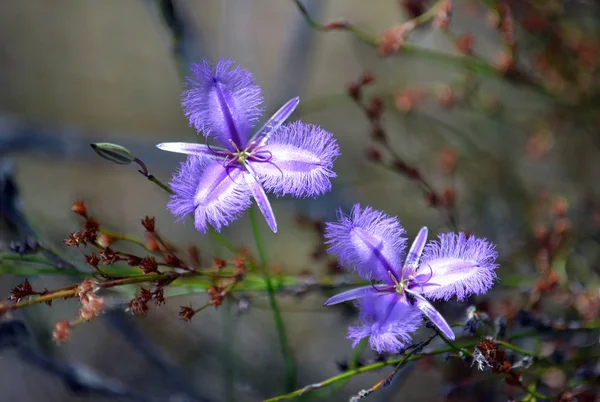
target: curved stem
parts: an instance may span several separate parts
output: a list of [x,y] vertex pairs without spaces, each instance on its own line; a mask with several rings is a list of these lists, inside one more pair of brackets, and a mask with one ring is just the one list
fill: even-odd
[[287,339],[285,328],[277,302],[275,298],[275,291],[268,271],[266,251],[264,247],[254,205],[249,211],[249,215],[256,245],[259,256],[260,262],[259,266],[263,274],[266,285],[269,302],[275,323],[280,346],[284,360],[286,375],[286,390],[291,390],[295,387],[296,373],[296,368]]

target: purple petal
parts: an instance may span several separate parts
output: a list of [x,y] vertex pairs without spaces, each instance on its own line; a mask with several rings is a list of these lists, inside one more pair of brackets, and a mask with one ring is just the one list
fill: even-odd
[[386,285],[369,285],[367,286],[361,287],[349,290],[335,295],[327,300],[324,304],[324,306],[330,306],[349,301],[365,297],[368,293],[377,291],[373,287],[380,291],[393,290],[393,288],[389,289],[390,287]]
[[299,103],[299,97],[295,97],[282,106],[254,135],[251,140],[259,142],[262,145],[266,144],[272,135],[287,119],[293,112],[297,107]]
[[207,61],[192,65],[191,69],[193,76],[188,79],[185,91],[182,96],[182,105],[191,125],[206,136],[216,137],[226,148],[235,149],[230,143],[231,140],[241,149],[245,148],[250,131],[254,126],[262,114],[262,105],[263,101],[261,90],[255,83],[252,74],[228,60],[222,59],[213,70]]
[[161,143],[156,145],[156,147],[162,150],[171,152],[187,154],[191,155],[204,156],[208,156],[213,157],[217,156],[219,152],[225,151],[223,148],[210,146],[203,144],[192,143],[176,142],[170,142],[168,143]]
[[451,340],[455,340],[455,336],[452,330],[446,321],[436,308],[430,303],[425,298],[418,294],[408,290],[405,290],[409,293],[415,298],[415,304],[418,309],[443,333],[445,337]]
[[427,240],[428,232],[427,226],[420,229],[418,234],[414,240],[409,250],[405,263],[405,269],[407,273],[411,274],[415,270],[416,270],[424,248]]
[[296,122],[282,127],[274,133],[267,143],[259,152],[259,156],[267,160],[266,162],[250,161],[252,165],[266,189],[274,192],[278,195],[290,194],[297,197],[305,197],[316,196],[331,190],[331,178],[336,177],[335,173],[331,170],[336,157],[340,155],[339,148],[332,134],[314,125]]
[[380,353],[385,352],[397,353],[411,341],[411,333],[415,332],[421,324],[422,320],[421,312],[415,307],[407,303],[406,299],[395,293],[381,293],[371,292],[358,302],[360,310],[359,316],[360,326],[349,328],[348,338],[353,340],[353,348],[357,345],[362,338],[369,337],[369,342],[372,348]]
[[253,196],[261,212],[265,218],[269,226],[274,233],[278,232],[277,231],[277,225],[276,220],[269,201],[261,185],[252,173],[246,172],[245,171],[244,176],[245,181]]
[[399,279],[398,274],[401,266],[403,250],[405,246],[406,239],[402,237],[404,231],[397,219],[368,207],[361,211],[360,204],[356,204],[353,208],[350,216],[344,216],[340,211],[338,215],[339,223],[326,223],[325,237],[330,252],[338,256],[341,264],[348,268],[353,269],[364,279],[376,279],[391,285],[393,281],[390,277],[390,271]]
[[174,176],[170,184],[175,194],[171,196],[168,207],[174,215],[181,219],[190,214],[194,213],[196,229],[205,233],[210,223],[217,231],[241,215],[251,204],[250,193],[242,175],[243,171],[238,168],[225,169],[222,164],[215,160],[193,156],[189,156],[186,161],[181,164],[179,170]]
[[462,300],[472,294],[482,294],[488,291],[496,278],[495,270],[498,266],[495,262],[498,255],[493,244],[484,239],[478,239],[471,235],[468,239],[464,233],[448,233],[439,236],[439,241],[429,242],[426,246],[420,264],[419,272],[426,272],[430,271],[431,279],[424,284],[422,294],[428,298],[449,300],[452,296],[456,296],[458,300]]

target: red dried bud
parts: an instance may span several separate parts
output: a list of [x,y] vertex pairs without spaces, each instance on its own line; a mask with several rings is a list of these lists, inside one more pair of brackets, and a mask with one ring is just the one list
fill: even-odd
[[571,224],[569,219],[565,218],[560,218],[555,221],[553,228],[554,233],[561,235],[563,235],[571,228]]
[[53,337],[55,341],[59,343],[63,343],[67,342],[70,338],[71,334],[71,326],[69,322],[65,320],[61,320],[56,322],[53,329]]
[[375,79],[374,75],[370,72],[364,72],[360,78],[359,83],[360,81],[360,85],[367,85],[372,84],[375,80]]
[[141,222],[144,228],[149,232],[154,232],[155,230],[155,218],[146,216]]
[[471,55],[473,52],[474,40],[473,36],[469,33],[465,33],[467,34],[462,35],[457,39],[456,44],[457,50],[461,53],[467,55]]
[[425,10],[425,5],[423,0],[401,0],[401,5],[405,10],[410,17],[415,18],[421,15]]
[[237,255],[234,259],[234,265],[237,270],[245,270],[246,268],[246,263],[245,259],[238,256]]
[[171,254],[169,254],[164,257],[165,261],[166,264],[171,267],[184,268],[186,266],[181,259]]
[[381,154],[376,148],[370,147],[366,150],[366,159],[372,162],[380,162],[381,160]]
[[97,268],[99,261],[100,261],[98,257],[92,251],[92,254],[88,256],[86,255],[85,257],[88,264],[96,268]]
[[366,112],[369,119],[372,120],[376,120],[380,117],[382,112],[383,112],[383,101],[378,97],[373,97],[367,108]]
[[15,287],[11,290],[9,299],[16,303],[20,302],[23,298],[31,295],[36,294],[33,290],[30,284],[26,278],[25,281]]
[[161,251],[160,244],[157,240],[155,236],[149,232],[147,234],[147,240],[146,245],[149,250],[157,252]]
[[77,201],[72,204],[72,211],[77,214],[85,218],[87,218],[87,210],[85,205],[83,201]]
[[416,88],[407,89],[398,93],[395,99],[395,105],[398,110],[406,112],[409,112],[415,109],[419,104],[424,99],[425,95],[420,89]]
[[110,265],[122,259],[121,258],[113,249],[107,248],[100,254],[100,258],[105,265]]
[[357,84],[353,83],[348,86],[347,90],[348,94],[352,99],[356,101],[360,100],[361,94],[361,86]]
[[180,309],[179,315],[181,319],[187,322],[190,322],[192,318],[196,313],[196,311],[190,307],[186,306],[181,306]]
[[421,179],[421,175],[419,170],[415,168],[410,167],[407,171],[406,174],[409,178],[415,181],[420,181]]
[[166,301],[164,297],[164,290],[161,288],[157,288],[153,295],[154,303],[158,306],[162,305],[166,303]]
[[440,205],[440,200],[437,194],[433,192],[426,192],[425,195],[425,199],[427,203],[427,205],[432,207],[436,207]]
[[96,296],[89,294],[86,301],[83,305],[79,312],[79,317],[85,321],[88,321],[96,317],[101,314],[104,309],[104,298]]
[[113,243],[115,239],[111,236],[103,233],[97,238],[97,241],[98,245],[104,248],[108,247]]
[[210,297],[210,303],[216,308],[220,306],[221,305],[224,298],[225,293],[223,288],[221,287],[215,286],[210,287],[207,292]]
[[386,138],[385,132],[379,124],[374,124],[372,128],[371,134],[371,138],[376,141],[384,141]]
[[[65,244],[69,247],[77,246],[78,247],[80,243],[82,243],[79,232],[73,232],[68,235],[68,236],[64,241]],[[85,244],[84,240],[82,244]]]
[[216,257],[214,257],[213,260],[213,267],[218,270],[220,270],[226,267],[227,265],[227,261]]
[[158,264],[155,258],[150,256],[151,257],[146,257],[142,259],[139,265],[142,270],[145,274],[156,273],[160,272],[158,270]]
[[98,222],[94,219],[93,218],[89,218],[86,222],[85,225],[85,230],[91,232],[91,233],[95,233],[99,228],[100,226]]
[[447,0],[442,4],[441,4],[433,22],[434,26],[442,30],[448,30],[450,23],[450,16],[452,4],[452,0]]
[[199,251],[198,247],[194,246],[190,246],[188,249],[188,252],[190,260],[194,265],[199,266],[201,265],[200,251]]
[[145,316],[149,310],[147,303],[150,301],[153,296],[152,292],[145,288],[141,288],[140,295],[129,302],[126,310],[131,312],[133,315],[140,316]]
[[535,288],[538,293],[543,293],[553,291],[558,286],[560,278],[555,272],[551,272],[541,278],[535,283]]
[[442,149],[438,155],[438,163],[441,170],[446,173],[450,173],[453,172],[457,165],[458,157],[456,150],[447,146],[446,148]]
[[408,21],[408,22],[390,29],[384,32],[380,35],[378,47],[379,53],[383,56],[389,56],[398,52],[403,47],[410,32],[416,27],[416,23],[413,21]]
[[[497,343],[490,339],[482,339],[476,347],[476,354],[480,354],[480,358],[483,358],[488,366],[491,367],[493,372],[502,372],[505,368],[504,364],[506,360],[504,351],[500,349]],[[510,367],[507,369],[510,370]]]
[[450,188],[447,188],[444,192],[442,196],[443,205],[450,207],[454,206],[456,194],[454,189]]
[[555,216],[559,217],[563,217],[565,216],[568,209],[568,205],[567,200],[563,197],[559,197],[553,202],[552,206],[552,210]]
[[344,29],[348,27],[348,22],[344,20],[336,20],[328,22],[325,26],[326,31],[327,30]]
[[135,256],[132,255],[128,257],[127,264],[130,266],[137,266],[141,264],[142,258]]
[[88,294],[93,292],[94,290],[94,284],[91,280],[87,279],[84,279],[82,283],[78,286],[76,293],[76,295],[80,300],[83,303],[87,302],[88,298]]
[[501,72],[505,74],[514,68],[514,61],[511,54],[505,51],[501,51],[503,52],[498,53],[495,59],[494,64],[497,69]]

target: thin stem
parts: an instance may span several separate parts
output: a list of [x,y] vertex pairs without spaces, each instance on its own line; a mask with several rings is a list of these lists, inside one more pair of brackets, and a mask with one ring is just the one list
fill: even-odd
[[[317,389],[323,388],[341,381],[345,381],[354,376],[382,368],[388,366],[403,364],[410,361],[419,360],[425,357],[448,353],[456,350],[456,348],[463,350],[475,347],[480,341],[476,341],[439,349],[429,352],[420,353],[409,357],[404,356],[400,358],[391,359],[386,361],[376,363],[347,371],[347,372],[340,374],[318,383],[311,384],[302,388],[289,393],[265,400],[262,402],[277,402],[294,398]],[[561,332],[581,331],[594,330],[600,328],[600,321],[595,321],[578,328],[558,328],[554,331]],[[540,335],[537,331],[528,331],[515,334],[509,337],[509,340],[521,339]],[[534,391],[525,391],[531,394],[535,392],[535,396],[539,399],[548,399],[549,397],[539,394]]]
[[276,301],[274,288],[268,270],[268,265],[266,251],[264,247],[254,205],[249,211],[249,215],[257,249],[260,261],[259,266],[262,272],[266,284],[268,297],[274,320],[281,350],[284,360],[286,376],[286,391],[294,390],[296,378],[296,369],[292,354],[288,343],[284,324]]
[[159,180],[153,175],[152,176],[151,174],[146,176],[148,180],[152,181],[154,183],[171,195],[175,194],[174,193],[174,191],[167,185],[163,183]]
[[229,251],[234,254],[238,254],[238,250],[221,234],[214,229],[215,228],[210,227],[208,232],[210,237],[212,237],[218,244],[222,246]]
[[151,251],[144,242],[132,236],[119,233],[111,231],[103,227],[99,227],[99,232],[108,236],[118,241],[124,241],[132,243],[137,245],[143,248],[147,251]]

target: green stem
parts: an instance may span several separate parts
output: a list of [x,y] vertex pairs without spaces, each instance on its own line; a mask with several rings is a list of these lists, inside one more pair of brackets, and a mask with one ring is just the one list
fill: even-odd
[[[458,345],[454,344],[450,347],[438,349],[430,352],[426,352],[414,355],[407,358],[406,356],[376,363],[347,371],[347,372],[340,374],[318,383],[312,384],[289,393],[265,400],[262,402],[276,402],[291,399],[312,391],[323,388],[341,381],[345,381],[359,374],[379,369],[388,366],[398,365],[398,364],[420,359],[425,357],[448,353],[456,350],[457,348],[463,350],[475,347],[480,341],[474,341]],[[579,328],[569,329],[556,329],[555,332],[572,332],[594,330],[600,328],[600,321],[595,321]],[[539,335],[538,331],[528,331],[515,334],[509,337],[509,340],[521,339]],[[549,399],[550,397],[540,394],[534,391],[525,391],[539,399]]]
[[249,211],[249,215],[259,257],[260,263],[259,265],[265,280],[270,307],[272,311],[281,350],[284,360],[286,376],[286,391],[294,390],[296,378],[296,369],[292,354],[288,343],[284,324],[276,301],[274,288],[268,270],[268,265],[266,251],[264,247],[255,209],[254,205]]
[[157,185],[166,192],[173,196],[174,192],[168,185],[167,185],[163,183],[159,180],[153,175],[148,175],[147,178],[151,181]]

